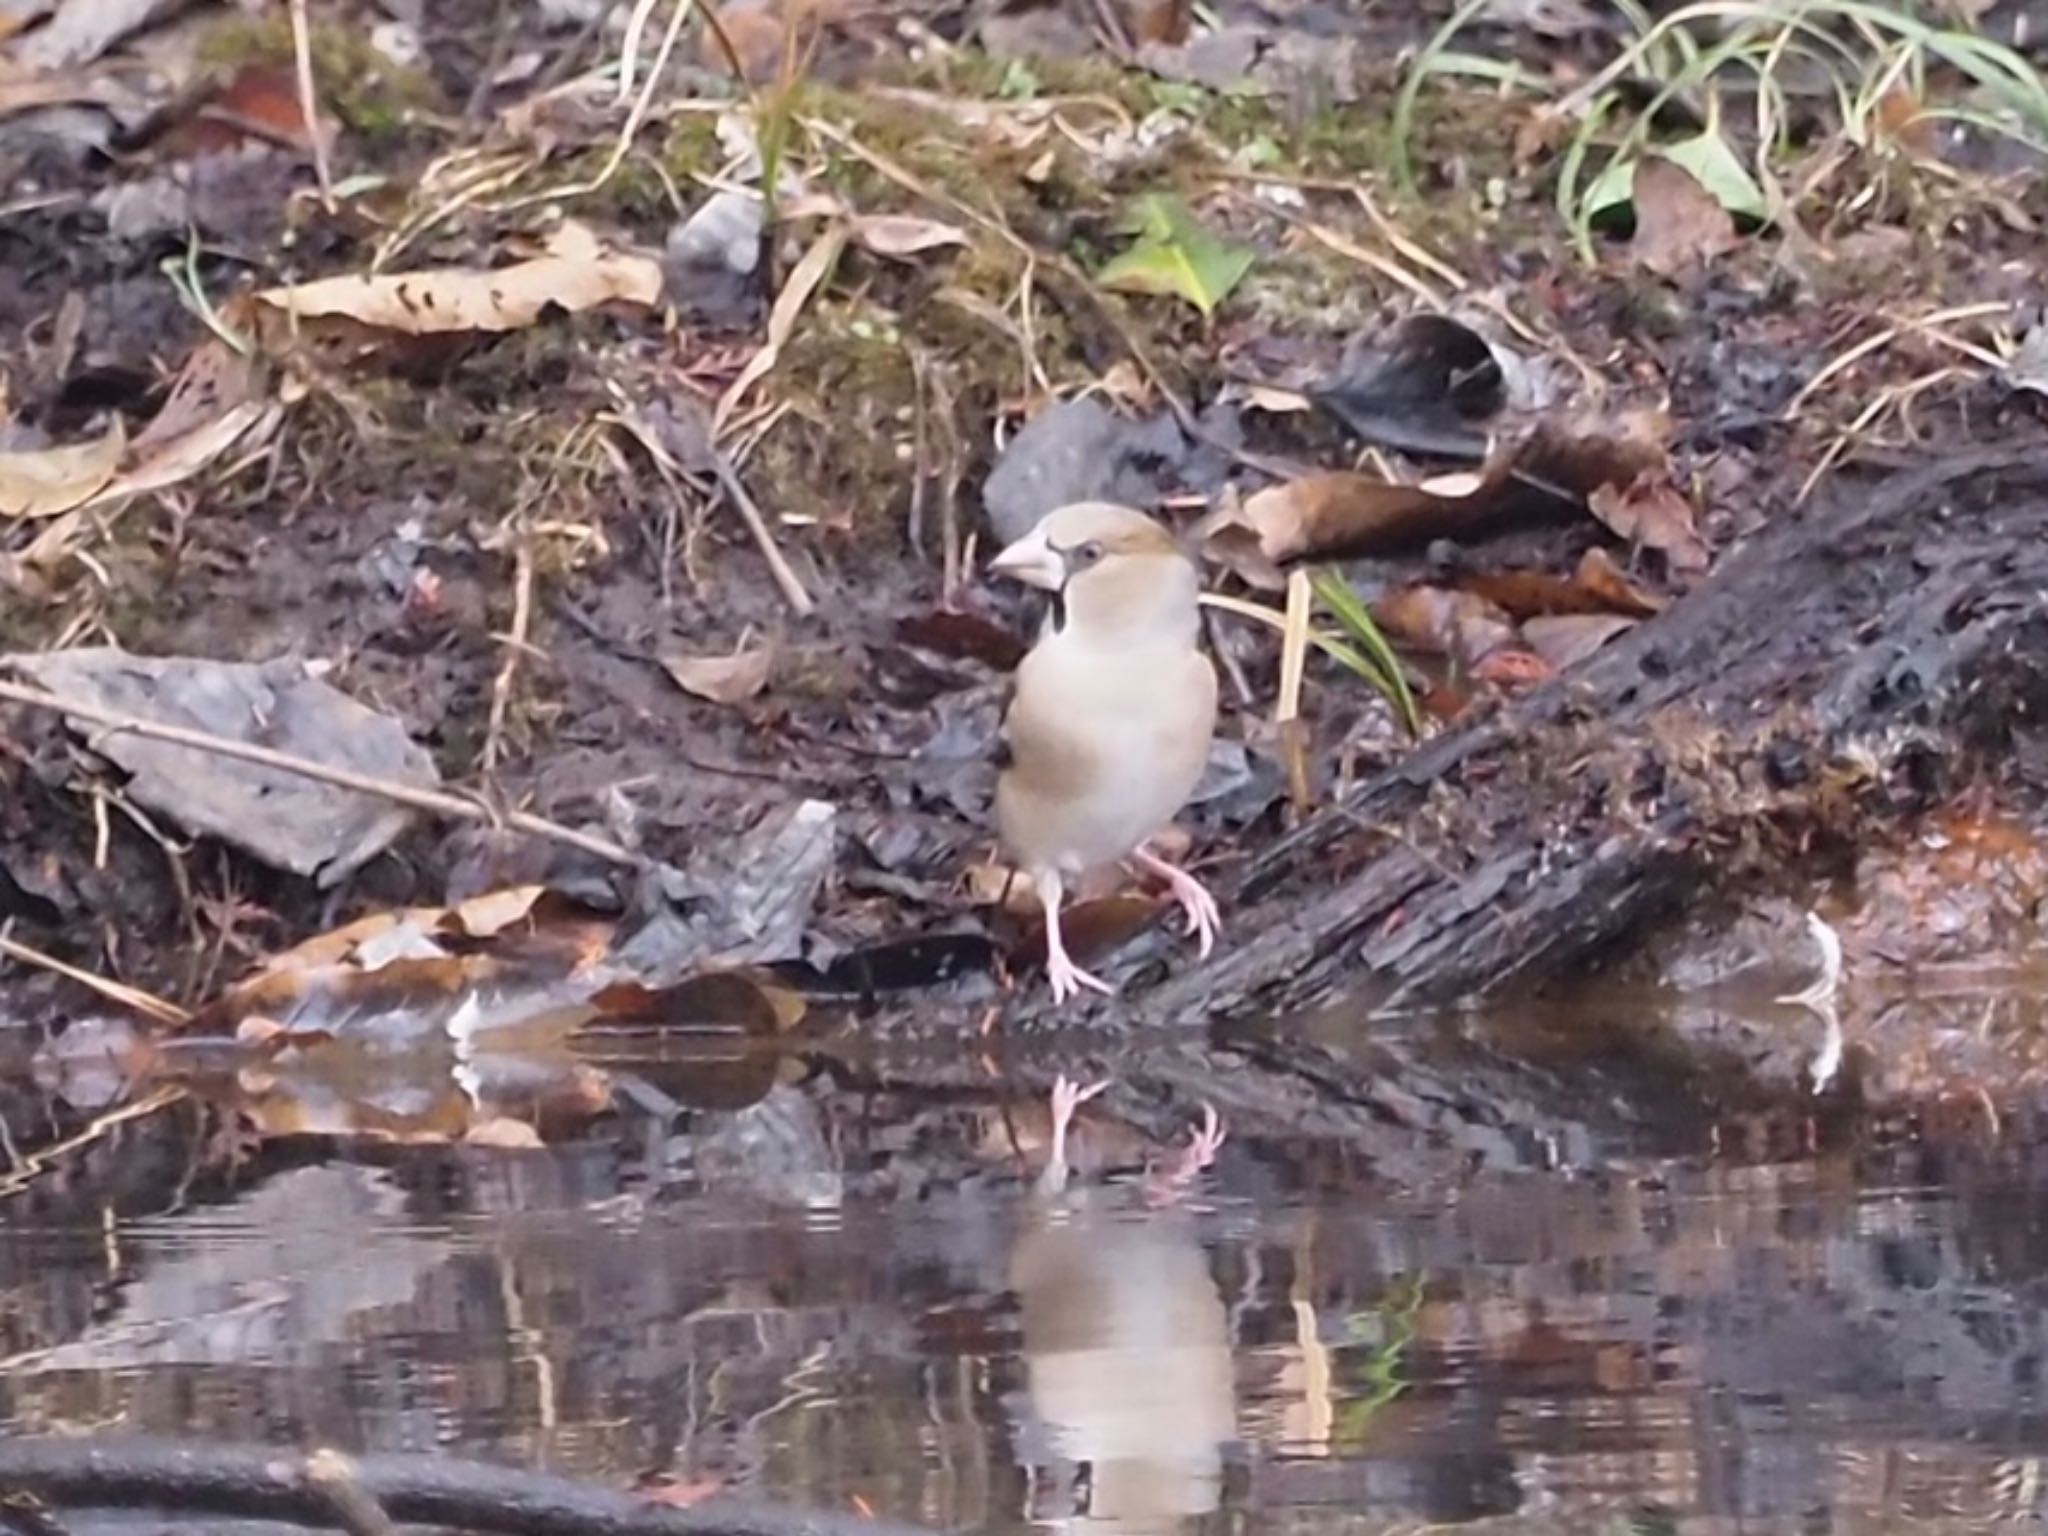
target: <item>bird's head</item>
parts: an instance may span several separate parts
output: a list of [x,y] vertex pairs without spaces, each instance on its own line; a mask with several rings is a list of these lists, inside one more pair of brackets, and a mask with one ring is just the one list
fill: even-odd
[[1162,624],[1192,637],[1199,584],[1194,566],[1167,528],[1135,509],[1107,502],[1078,502],[1056,509],[990,561],[990,571],[1056,593],[1061,611],[1060,628],[1077,625],[1087,630],[1108,631]]

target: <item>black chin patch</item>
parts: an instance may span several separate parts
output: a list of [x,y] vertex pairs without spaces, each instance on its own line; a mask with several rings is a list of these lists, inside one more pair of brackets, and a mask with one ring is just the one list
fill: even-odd
[[1068,616],[1065,594],[1065,583],[1052,591],[1050,602],[1050,608],[1053,626],[1056,632],[1066,629]]

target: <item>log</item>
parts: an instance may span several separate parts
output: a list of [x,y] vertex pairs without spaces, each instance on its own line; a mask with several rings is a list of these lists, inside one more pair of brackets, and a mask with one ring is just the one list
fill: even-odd
[[1775,522],[1725,558],[1702,586],[1564,676],[1431,743],[1253,857],[1221,895],[1229,930],[1209,963],[1190,966],[1178,937],[1155,925],[1108,966],[1125,996],[1090,1010],[1092,1021],[1161,1029],[1230,1014],[1306,1009],[1346,992],[1382,1015],[1526,997],[1615,953],[1659,919],[1759,875],[1811,869],[1811,850],[1906,818],[2002,760],[2048,700],[2048,447],[2039,442],[1949,458],[1868,487],[1840,482],[1826,510]]
[[917,1528],[858,1516],[770,1507],[721,1498],[695,1508],[671,1508],[647,1498],[534,1472],[437,1456],[374,1454],[344,1461],[332,1452],[300,1453],[282,1448],[136,1437],[24,1438],[0,1442],[0,1490],[29,1493],[55,1509],[134,1509],[272,1520],[330,1529],[345,1523],[335,1490],[344,1485],[357,1503],[373,1505],[392,1520],[520,1536],[924,1536]]

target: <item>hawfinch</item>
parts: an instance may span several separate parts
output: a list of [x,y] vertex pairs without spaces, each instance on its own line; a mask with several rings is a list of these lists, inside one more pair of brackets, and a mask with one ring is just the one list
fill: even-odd
[[1134,509],[1085,501],[1057,509],[991,561],[990,570],[1055,593],[1055,609],[1039,639],[1020,665],[1002,733],[1009,760],[998,781],[995,804],[1001,838],[1012,860],[1033,880],[1045,914],[1048,980],[1056,1003],[1084,988],[1110,994],[1114,987],[1072,963],[1063,943],[1059,914],[1067,881],[1094,867],[1124,858],[1164,879],[1183,908],[1205,958],[1221,925],[1218,906],[1202,883],[1143,847],[1184,805],[1204,771],[1216,717],[1217,687],[1213,665],[1198,648],[1198,571],[1165,528]]

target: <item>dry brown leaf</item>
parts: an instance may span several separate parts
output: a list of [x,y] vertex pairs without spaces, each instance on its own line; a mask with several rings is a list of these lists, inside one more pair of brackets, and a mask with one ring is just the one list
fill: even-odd
[[24,112],[55,105],[97,105],[109,108],[125,108],[134,104],[135,98],[111,80],[68,71],[47,72],[12,71],[0,63],[0,119]]
[[1276,567],[1297,558],[1337,558],[1392,554],[1420,548],[1435,538],[1468,536],[1503,517],[1512,498],[1502,494],[1508,483],[1509,459],[1503,456],[1482,476],[1443,477],[1432,485],[1398,485],[1367,474],[1342,471],[1313,475],[1256,492],[1235,508],[1227,507],[1197,524],[1196,535],[1206,554],[1238,571],[1248,582],[1272,590],[1283,584]]
[[886,257],[904,258],[936,249],[969,244],[967,234],[959,227],[935,220],[905,215],[861,215],[852,220],[851,232],[854,240],[871,253]]
[[1514,640],[1515,628],[1505,611],[1487,599],[1474,593],[1417,584],[1391,590],[1371,605],[1372,616],[1388,637],[1418,651],[1456,657],[1468,663],[1475,663]]
[[614,301],[649,307],[659,300],[663,279],[660,263],[650,257],[607,250],[586,226],[570,221],[553,233],[542,256],[499,269],[450,268],[373,276],[354,274],[262,291],[256,301],[281,315],[303,318],[340,316],[399,334],[422,335],[519,330],[535,323],[550,306],[575,313]]
[[82,510],[111,504],[127,498],[166,489],[192,478],[237,444],[257,444],[273,433],[284,415],[281,407],[267,402],[249,401],[181,436],[167,441],[119,473],[81,505]]
[[1523,625],[1523,637],[1531,649],[1552,669],[1561,671],[1593,654],[1614,637],[1634,627],[1638,620],[1611,614],[1571,614],[1532,619]]
[[94,442],[0,455],[0,518],[29,520],[55,516],[86,504],[112,480],[127,446],[125,429],[118,416],[105,436]]
[[727,656],[663,655],[662,665],[679,687],[696,696],[721,704],[737,704],[760,693],[768,682],[774,658],[774,647],[765,644],[749,648],[743,647]]
[[1630,617],[1647,618],[1661,612],[1666,605],[1665,599],[1644,589],[1624,572],[1605,549],[1593,546],[1585,551],[1578,566],[1575,579],[1579,588],[1614,612]]
[[500,1115],[478,1121],[467,1129],[462,1138],[466,1145],[498,1149],[523,1150],[538,1150],[544,1145],[539,1132],[531,1125],[507,1116]]
[[1667,278],[1695,264],[1703,264],[1733,248],[1739,240],[1732,215],[1686,170],[1661,156],[1645,155],[1635,166],[1632,195],[1636,226],[1630,253],[1639,264]]
[[453,925],[460,933],[472,938],[492,937],[514,924],[526,919],[547,889],[543,884],[529,884],[486,892],[470,898],[449,909],[446,923],[437,926]]
[[788,45],[784,24],[769,6],[756,4],[735,4],[717,10],[717,25],[703,27],[697,45],[700,64],[712,71],[726,72],[735,69],[747,83],[758,86],[772,82],[780,72]]
[[714,431],[720,431],[752,387],[774,367],[807,302],[832,269],[847,240],[846,226],[835,224],[827,227],[790,272],[770,312],[766,340],[721,398],[714,414]]
[[1695,529],[1693,505],[1661,475],[1640,475],[1623,490],[1604,485],[1588,497],[1588,506],[1595,516],[1621,538],[1663,553],[1673,571],[1694,575],[1705,570],[1709,563],[1709,551]]

